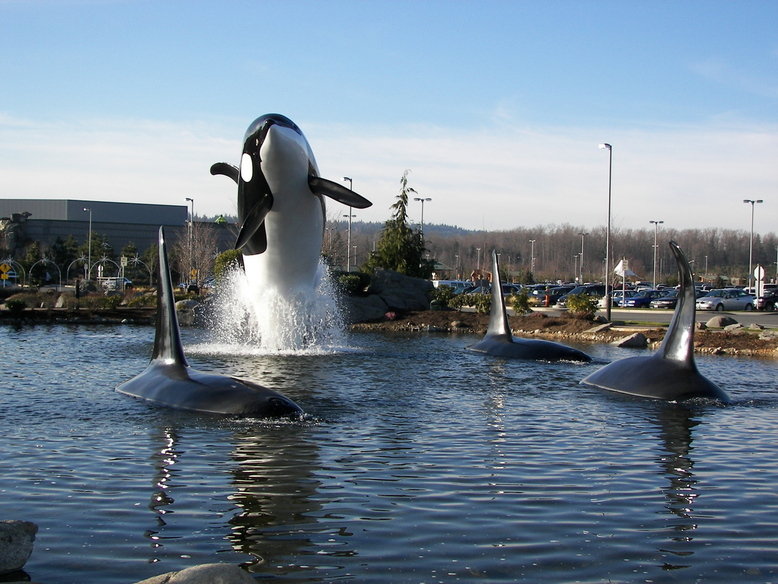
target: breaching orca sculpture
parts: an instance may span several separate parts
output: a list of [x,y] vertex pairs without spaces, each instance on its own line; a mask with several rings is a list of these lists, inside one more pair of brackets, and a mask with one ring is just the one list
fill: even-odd
[[672,320],[657,352],[650,356],[641,356],[622,359],[611,363],[586,377],[580,382],[612,391],[648,398],[676,401],[699,397],[716,399],[726,403],[730,401],[728,395],[715,384],[698,372],[693,355],[693,341],[696,310],[693,277],[689,263],[677,243],[670,241],[669,245],[678,265],[680,284],[678,300]]
[[235,247],[243,253],[247,272],[254,271],[259,282],[284,292],[305,291],[314,288],[323,239],[325,219],[325,207],[322,194],[353,208],[365,208],[371,206],[371,202],[346,187],[321,177],[311,148],[298,126],[286,117],[278,114],[267,114],[256,119],[245,132],[240,168],[221,161],[212,165],[210,171],[214,175],[221,174],[232,178],[238,185],[238,210],[240,230]]
[[256,417],[283,417],[298,418],[303,415],[302,409],[290,399],[276,392],[254,383],[227,376],[202,372],[191,368],[187,363],[181,343],[163,228],[159,229],[159,276],[156,331],[152,359],[145,371],[117,387],[116,391],[162,405],[174,408],[201,412]]
[[493,264],[493,277],[491,293],[492,297],[489,324],[486,334],[481,341],[468,347],[468,350],[506,358],[531,360],[588,362],[592,359],[583,352],[559,343],[543,340],[524,339],[513,337],[508,321],[499,274],[499,262],[496,254],[493,250],[492,254]]

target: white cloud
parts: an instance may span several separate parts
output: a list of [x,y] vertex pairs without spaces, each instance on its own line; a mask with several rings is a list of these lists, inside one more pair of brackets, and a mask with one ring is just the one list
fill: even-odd
[[[303,128],[315,152],[323,175],[335,181],[352,176],[355,189],[375,203],[370,209],[355,211],[358,219],[385,221],[398,190],[402,171],[411,168],[410,183],[421,195],[434,199],[425,208],[425,222],[454,224],[469,228],[508,229],[512,227],[568,223],[594,229],[606,221],[608,156],[596,146],[604,140],[613,144],[613,225],[642,228],[652,219],[664,219],[666,227],[719,227],[747,229],[749,218],[741,202],[744,197],[766,199],[756,231],[773,231],[776,203],[769,196],[778,190],[778,133],[775,128],[757,128],[731,124],[712,127],[656,128],[609,132],[602,128],[541,128],[503,127],[473,131],[413,125],[363,128],[306,123]],[[238,162],[243,128],[221,123],[160,123],[142,120],[85,120],[77,122],[40,123],[0,116],[0,172],[3,198],[78,198],[185,205],[185,197],[194,197],[196,213],[235,213],[235,186],[230,180],[209,175],[209,166],[216,161]],[[420,206],[411,204],[411,219],[417,222]],[[338,203],[330,203],[330,216],[341,215]]]

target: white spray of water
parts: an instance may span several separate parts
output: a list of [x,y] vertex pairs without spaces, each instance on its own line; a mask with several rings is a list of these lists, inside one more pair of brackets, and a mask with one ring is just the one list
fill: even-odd
[[211,327],[217,342],[231,347],[240,346],[242,352],[272,353],[323,352],[337,350],[345,345],[345,328],[335,289],[325,265],[320,260],[316,276],[317,285],[310,291],[299,290],[282,292],[273,286],[252,281],[242,269],[236,269],[226,274],[218,288]]

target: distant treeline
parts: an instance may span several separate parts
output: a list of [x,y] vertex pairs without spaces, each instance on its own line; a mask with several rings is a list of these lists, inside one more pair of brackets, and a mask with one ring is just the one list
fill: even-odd
[[[572,280],[581,270],[581,255],[583,245],[583,281],[602,281],[604,276],[605,226],[591,228],[566,224],[516,228],[505,231],[469,230],[454,226],[432,224],[424,226],[424,235],[430,258],[442,264],[449,277],[468,277],[477,267],[489,270],[491,249],[499,252],[502,269],[513,278],[525,277],[532,265],[532,254],[534,246],[534,281]],[[674,281],[678,273],[667,242],[674,239],[692,262],[695,275],[707,281],[726,280],[745,281],[749,263],[750,231],[712,228],[698,229],[677,229],[660,226],[657,236],[657,281]],[[627,258],[630,268],[644,280],[653,280],[654,226],[643,229],[611,228],[612,267],[622,258]],[[383,227],[383,223],[355,221],[351,223],[352,264],[359,266],[364,263]],[[760,263],[764,268],[769,282],[775,280],[778,249],[778,237],[773,233],[753,235],[753,267]],[[332,258],[334,265],[345,265],[347,232],[347,221],[329,221],[325,233],[324,252]]]

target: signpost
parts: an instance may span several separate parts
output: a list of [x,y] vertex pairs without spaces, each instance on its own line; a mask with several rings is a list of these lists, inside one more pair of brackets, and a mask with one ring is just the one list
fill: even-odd
[[755,279],[755,297],[758,298],[762,296],[764,292],[764,283],[765,271],[763,267],[758,264],[754,270],[753,275]]

